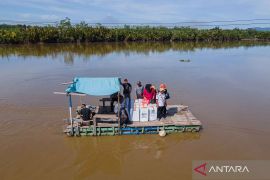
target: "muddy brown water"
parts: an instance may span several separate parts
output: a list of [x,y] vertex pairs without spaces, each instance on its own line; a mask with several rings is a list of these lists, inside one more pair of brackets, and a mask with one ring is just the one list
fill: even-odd
[[[0,45],[0,143],[0,179],[128,179],[192,179],[192,160],[270,160],[270,117],[270,43],[242,42],[233,43],[104,43],[86,44],[16,45]],[[67,97],[59,95],[54,95],[52,91],[62,91],[66,88],[58,84],[62,82],[70,81],[75,76],[117,76],[129,79],[132,84],[139,80],[145,83],[151,82],[157,85],[162,82],[166,83],[171,94],[170,104],[178,104],[183,103],[189,106],[196,117],[202,121],[204,129],[199,133],[191,133],[173,134],[162,138],[157,135],[70,138],[61,133],[64,125],[63,119],[67,117]],[[98,104],[97,98],[75,99],[75,103],[82,101],[88,104]],[[180,59],[191,60],[185,63]]]

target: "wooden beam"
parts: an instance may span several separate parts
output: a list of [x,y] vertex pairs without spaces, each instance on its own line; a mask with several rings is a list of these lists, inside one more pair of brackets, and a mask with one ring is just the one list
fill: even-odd
[[60,83],[60,85],[67,85],[75,83],[72,81],[73,82],[68,82]]
[[59,95],[69,95],[82,96],[86,96],[86,94],[78,93],[73,93],[59,92],[53,92],[54,94]]

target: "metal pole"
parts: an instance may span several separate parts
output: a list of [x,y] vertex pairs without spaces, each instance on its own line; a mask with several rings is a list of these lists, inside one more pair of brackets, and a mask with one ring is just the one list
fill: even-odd
[[120,118],[120,110],[121,106],[120,101],[120,92],[118,92],[118,133],[121,134],[121,130],[119,129],[121,129]]
[[71,125],[72,129],[73,128],[73,124],[72,115],[72,99],[70,94],[68,94],[69,98],[69,117]]

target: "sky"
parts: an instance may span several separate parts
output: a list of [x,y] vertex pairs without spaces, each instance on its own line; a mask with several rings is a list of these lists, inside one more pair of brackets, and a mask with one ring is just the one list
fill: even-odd
[[261,19],[270,18],[270,0],[0,0],[0,23],[7,20],[12,21],[24,21],[47,22],[51,22],[58,21],[66,17],[70,18],[72,22],[76,23],[81,21],[85,21],[89,23],[174,23],[186,21],[196,22],[201,21],[226,20],[249,19]]

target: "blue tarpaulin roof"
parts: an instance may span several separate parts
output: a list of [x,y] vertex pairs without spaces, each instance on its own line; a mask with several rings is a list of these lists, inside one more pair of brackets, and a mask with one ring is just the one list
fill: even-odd
[[68,88],[67,87],[66,92],[71,93],[82,93],[95,96],[103,96],[110,95],[112,94],[120,91],[120,82],[119,78],[115,77],[106,78],[102,77],[95,78],[83,77],[75,77],[73,81],[73,84],[70,84]]

